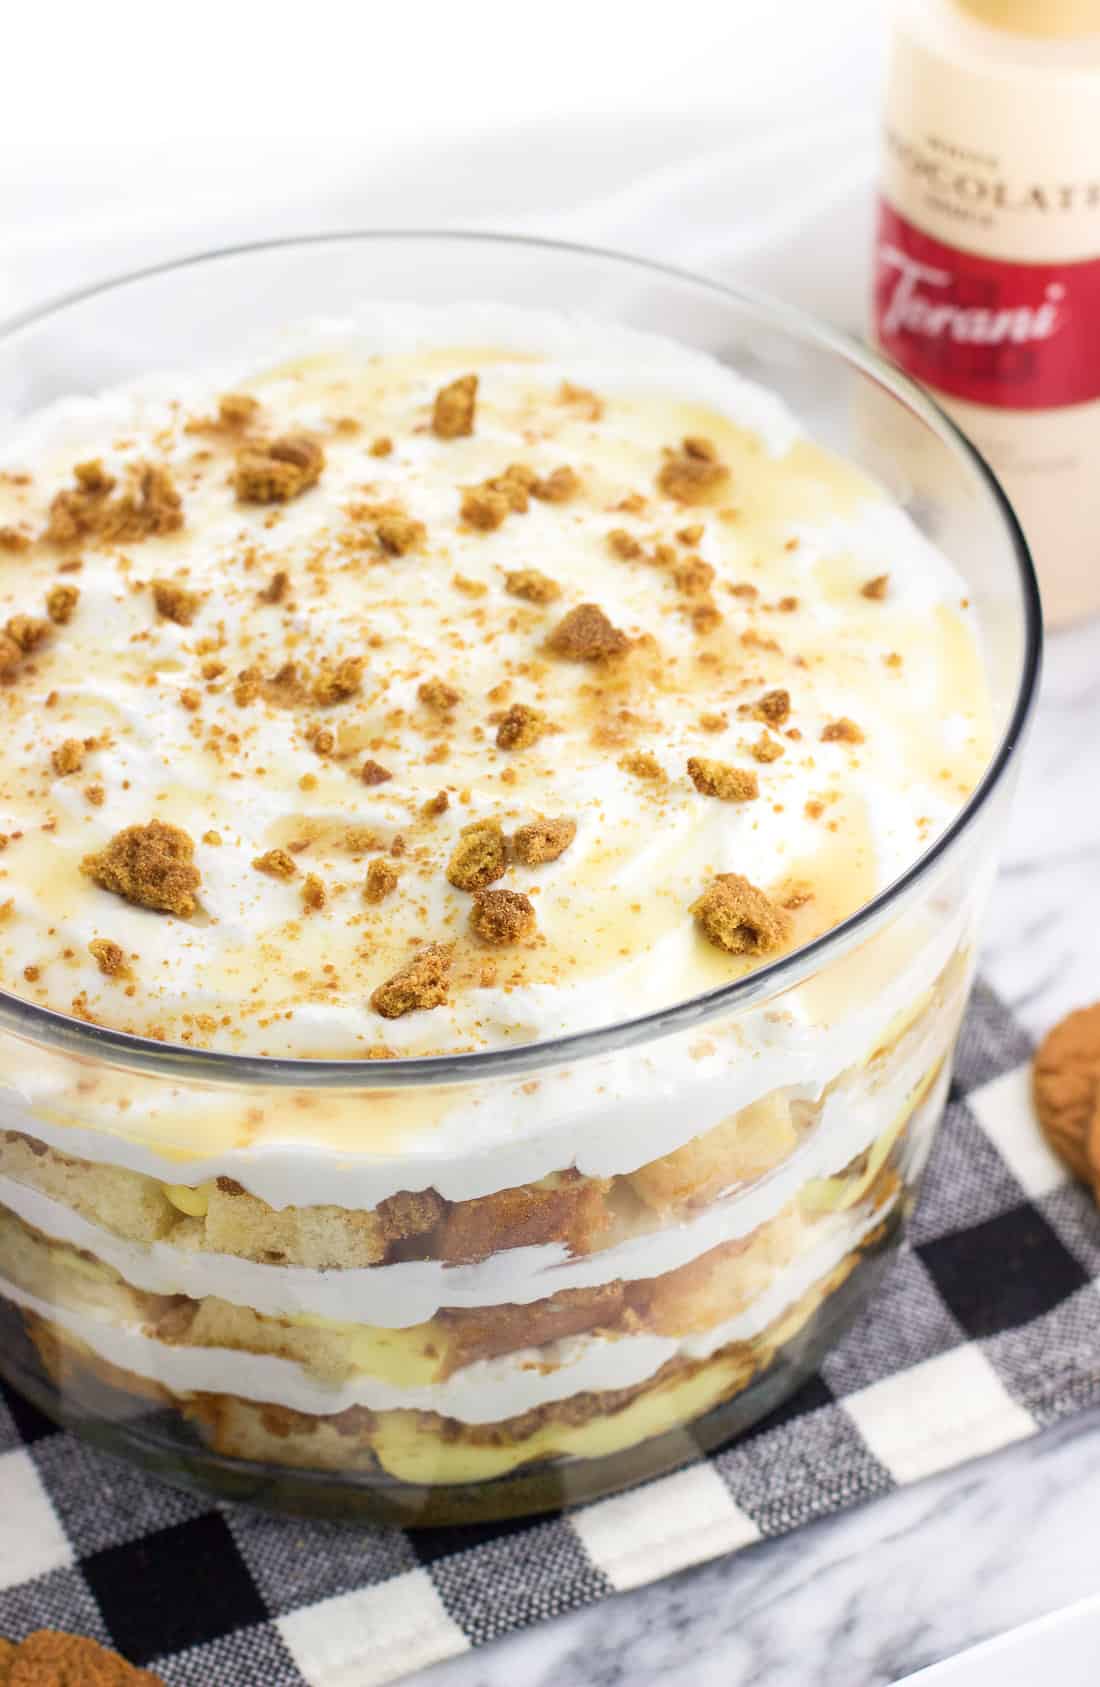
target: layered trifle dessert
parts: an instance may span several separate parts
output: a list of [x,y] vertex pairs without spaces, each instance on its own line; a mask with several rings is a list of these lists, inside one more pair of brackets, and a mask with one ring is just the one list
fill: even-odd
[[163,379],[49,407],[4,439],[0,470],[0,986],[37,1007],[164,1048],[165,1068],[6,1043],[0,1053],[0,1290],[65,1400],[169,1415],[220,1455],[429,1485],[477,1483],[519,1469],[614,1454],[697,1419],[766,1373],[893,1227],[937,1116],[970,968],[972,901],[946,892],[908,905],[814,971],[723,1006],[722,990],[819,940],[907,872],[958,814],[989,762],[991,731],[983,661],[961,580],[884,493],[810,440],[781,402],[696,351],[608,325],[511,309],[377,307],[308,329],[213,376]]

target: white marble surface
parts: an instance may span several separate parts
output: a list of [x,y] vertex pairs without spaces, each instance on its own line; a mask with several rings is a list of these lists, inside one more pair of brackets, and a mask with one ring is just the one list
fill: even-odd
[[[1082,1414],[1012,1448],[786,1536],[594,1606],[409,1678],[414,1687],[771,1687],[882,1687],[969,1646],[1096,1592],[1100,1512],[1100,1415]],[[1049,640],[1043,689],[987,926],[986,974],[1035,1035],[1067,1010],[1100,996],[1100,628],[1100,621]],[[1092,1635],[1093,1656],[1100,1656],[1100,1634]]]

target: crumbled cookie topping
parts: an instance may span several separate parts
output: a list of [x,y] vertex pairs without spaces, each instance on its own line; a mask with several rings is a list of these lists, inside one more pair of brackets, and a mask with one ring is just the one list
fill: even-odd
[[622,560],[637,560],[644,556],[644,548],[640,541],[624,529],[619,528],[609,531],[606,537],[607,545],[612,554]]
[[704,596],[711,590],[715,577],[715,568],[693,553],[675,567],[673,577],[678,590],[688,597]]
[[299,496],[318,482],[325,464],[325,455],[320,443],[305,433],[286,434],[263,445],[259,442],[242,447],[237,455],[233,484],[238,502],[264,504],[286,502]]
[[255,419],[260,409],[259,401],[247,394],[234,392],[225,394],[219,399],[218,410],[218,420],[223,427],[233,431],[242,430],[251,425]]
[[308,873],[304,879],[301,889],[301,897],[304,908],[308,911],[318,911],[326,905],[328,898],[327,888],[321,878],[316,873]]
[[506,589],[511,595],[536,604],[546,604],[554,601],[561,596],[561,587],[555,580],[535,569],[523,569],[507,573],[505,583]]
[[728,802],[743,802],[759,797],[759,780],[755,771],[741,769],[723,762],[706,758],[690,757],[687,763],[687,772],[698,792]]
[[789,692],[784,689],[773,689],[763,694],[755,703],[740,706],[738,712],[763,722],[768,726],[777,727],[784,724],[790,716],[791,704]]
[[485,819],[472,822],[465,826],[447,864],[446,875],[449,882],[457,888],[466,891],[475,891],[483,889],[502,876],[507,867],[507,847],[500,822],[494,819]]
[[369,863],[364,886],[364,895],[370,903],[380,903],[393,892],[398,882],[399,872],[392,862],[384,857],[377,857]]
[[179,827],[154,819],[148,823],[129,826],[116,834],[102,851],[85,856],[81,864],[82,871],[103,888],[135,904],[189,918],[195,911],[200,875],[193,863],[194,845],[189,835]]
[[313,686],[313,697],[318,704],[326,705],[343,701],[357,694],[361,688],[363,664],[362,658],[346,658],[336,663],[325,665],[315,679]]
[[120,977],[129,972],[124,951],[119,944],[105,938],[99,938],[91,941],[88,946],[89,951],[95,960],[101,973],[110,977]]
[[432,419],[432,430],[438,438],[447,439],[468,436],[473,433],[479,378],[473,373],[459,377],[439,390],[434,399]]
[[630,647],[630,641],[626,634],[614,627],[602,609],[594,603],[583,603],[567,613],[547,638],[547,648],[556,655],[572,661],[585,662],[602,662],[621,655]]
[[527,895],[502,888],[477,891],[469,922],[472,931],[484,942],[493,945],[505,945],[517,943],[533,934],[536,928],[535,908]]
[[729,478],[729,468],[720,461],[714,443],[704,438],[686,436],[677,450],[669,448],[657,477],[658,488],[665,495],[682,504],[693,505],[709,502],[717,491],[724,488]]
[[288,571],[284,569],[279,569],[273,573],[266,585],[260,589],[257,595],[259,602],[275,605],[282,603],[286,597],[289,587],[290,577]]
[[461,699],[461,693],[453,686],[439,677],[433,677],[419,684],[417,693],[419,700],[432,710],[441,714],[445,714],[454,709]]
[[59,490],[50,504],[48,523],[43,536],[50,543],[66,546],[84,539],[96,539],[111,544],[132,543],[178,531],[183,525],[182,501],[167,467],[143,461],[131,467],[131,489],[111,498],[118,481],[106,472],[100,459],[96,459],[75,465],[76,488]]
[[83,743],[75,738],[68,738],[51,751],[51,764],[54,771],[58,776],[64,777],[80,771],[83,765],[85,752]]
[[47,595],[46,602],[48,618],[56,625],[65,625],[71,620],[79,598],[79,589],[69,584],[60,584],[51,588]]
[[762,955],[780,947],[789,932],[789,920],[784,910],[747,879],[735,873],[725,873],[717,876],[690,908],[703,934],[715,946],[733,954]]
[[364,784],[371,787],[380,785],[389,781],[393,778],[393,773],[371,757],[364,761],[360,770],[360,776]]
[[538,865],[558,859],[575,839],[577,829],[576,822],[568,818],[561,817],[547,819],[541,818],[519,827],[512,838],[512,850],[516,860],[525,865]]
[[572,467],[564,465],[555,469],[547,476],[537,478],[530,486],[531,493],[541,501],[552,503],[560,503],[568,501],[576,495],[580,489],[580,478]]
[[159,617],[183,626],[190,626],[201,603],[201,595],[174,580],[156,579],[151,582],[155,608]]
[[34,652],[51,634],[50,622],[25,615],[15,615],[6,622],[4,630],[6,635],[18,648],[23,655],[28,655]]
[[382,550],[390,555],[403,556],[421,548],[425,542],[427,533],[423,523],[398,512],[389,512],[380,515],[375,524],[375,535]]
[[860,589],[862,597],[879,602],[887,596],[889,581],[889,575],[885,573],[869,579]]
[[32,541],[30,535],[11,525],[0,525],[0,551],[11,553],[17,553],[28,550]]
[[432,943],[428,945],[373,992],[370,999],[371,1005],[384,1018],[398,1018],[414,1011],[429,1009],[447,1003],[453,952],[449,944]]
[[620,757],[618,765],[623,770],[643,780],[662,784],[667,781],[667,774],[653,753],[642,751],[631,751]]
[[749,752],[756,761],[763,764],[769,764],[781,758],[785,754],[784,746],[779,740],[769,735],[766,731],[762,731],[758,738],[749,747]]
[[496,743],[499,748],[510,750],[522,750],[534,744],[545,733],[547,722],[543,712],[529,705],[516,703],[510,706],[499,723],[496,735]]
[[294,858],[286,849],[274,848],[253,859],[251,866],[269,876],[285,880],[296,876],[298,870]]
[[531,494],[538,495],[539,477],[524,464],[512,464],[502,473],[487,480],[479,485],[465,488],[460,508],[460,515],[471,527],[484,531],[498,529],[509,514],[527,512]]
[[826,724],[821,731],[822,742],[840,742],[859,744],[864,742],[864,733],[856,723],[847,717],[842,717]]

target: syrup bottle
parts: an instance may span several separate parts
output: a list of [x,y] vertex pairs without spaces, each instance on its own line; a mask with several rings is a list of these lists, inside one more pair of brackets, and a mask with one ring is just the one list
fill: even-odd
[[934,393],[988,459],[1016,508],[1036,559],[1048,625],[1100,611],[1100,0],[901,0],[894,24],[886,106],[885,159],[875,262],[873,325],[878,347]]

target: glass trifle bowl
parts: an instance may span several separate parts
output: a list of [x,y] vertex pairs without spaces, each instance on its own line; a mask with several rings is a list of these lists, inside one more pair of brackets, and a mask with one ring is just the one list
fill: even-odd
[[899,1244],[942,1111],[984,903],[1036,682],[1040,625],[1034,579],[1017,523],[981,459],[921,391],[870,353],[776,305],[655,264],[563,245],[482,235],[346,234],[239,249],[131,276],[22,317],[0,335],[0,585],[8,752],[0,768],[0,1374],[50,1416],[170,1481],[288,1511],[410,1524],[500,1518],[596,1496],[658,1473],[750,1426],[797,1388],[863,1307]]

